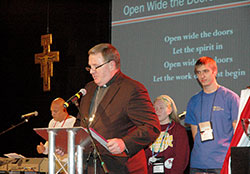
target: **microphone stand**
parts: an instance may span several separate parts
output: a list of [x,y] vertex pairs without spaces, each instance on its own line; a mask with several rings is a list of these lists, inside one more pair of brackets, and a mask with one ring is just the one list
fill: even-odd
[[102,158],[96,145],[94,141],[94,139],[90,131],[89,126],[87,120],[85,120],[85,119],[81,114],[79,106],[79,103],[76,101],[78,100],[74,101],[74,103],[76,107],[78,110],[80,117],[82,118],[81,121],[86,128],[87,129],[87,133],[89,134],[92,145],[93,145],[94,151],[93,158],[94,156],[94,170],[95,174],[96,174],[97,170],[97,166],[96,168],[97,163],[96,161],[97,157],[99,158],[100,162],[105,174],[108,174],[109,172],[106,166],[106,165],[102,159]]
[[15,125],[13,125],[9,128],[1,132],[0,135],[1,135],[19,126],[25,123],[26,122],[28,122],[30,117],[27,118],[21,122]]

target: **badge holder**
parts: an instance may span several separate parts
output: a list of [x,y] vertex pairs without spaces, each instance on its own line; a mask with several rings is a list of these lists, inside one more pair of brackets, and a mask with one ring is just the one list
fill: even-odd
[[155,159],[150,163],[152,164],[153,174],[157,173],[160,174],[160,173],[164,174],[164,157],[156,157],[152,158]]
[[199,123],[199,127],[200,131],[201,142],[210,141],[208,140],[213,140],[214,138],[212,126],[212,123],[209,121],[205,121],[207,122],[203,122]]

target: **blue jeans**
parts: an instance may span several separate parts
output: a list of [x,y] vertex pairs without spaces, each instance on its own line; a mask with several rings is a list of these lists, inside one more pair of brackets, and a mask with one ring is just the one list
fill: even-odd
[[190,174],[220,174],[221,169],[202,169],[194,168],[190,168]]

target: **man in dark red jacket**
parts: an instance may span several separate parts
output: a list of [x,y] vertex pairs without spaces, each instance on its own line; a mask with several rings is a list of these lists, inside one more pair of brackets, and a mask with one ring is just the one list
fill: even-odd
[[[109,171],[109,173],[131,173],[139,171],[143,173],[147,172],[146,160],[144,150],[143,150],[157,138],[160,132],[160,126],[159,121],[156,115],[146,88],[140,83],[124,75],[120,70],[120,56],[118,50],[110,44],[99,44],[89,50],[89,67],[85,68],[90,72],[94,80],[86,85],[87,94],[81,99],[80,106],[80,113],[77,120],[76,125],[84,126],[81,116],[85,117],[90,127],[94,129],[101,135],[108,140],[107,146],[109,150],[107,150],[101,146],[98,146],[101,156]],[[88,169],[90,174],[93,166],[91,160],[91,154],[88,164]],[[99,164],[97,169],[98,173],[103,171]],[[86,157],[90,150],[84,152]]]

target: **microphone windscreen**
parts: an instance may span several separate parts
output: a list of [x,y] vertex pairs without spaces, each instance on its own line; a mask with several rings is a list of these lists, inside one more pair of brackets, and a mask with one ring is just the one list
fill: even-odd
[[86,95],[87,92],[86,89],[82,88],[82,90],[81,88],[79,92],[82,93],[83,96]]

